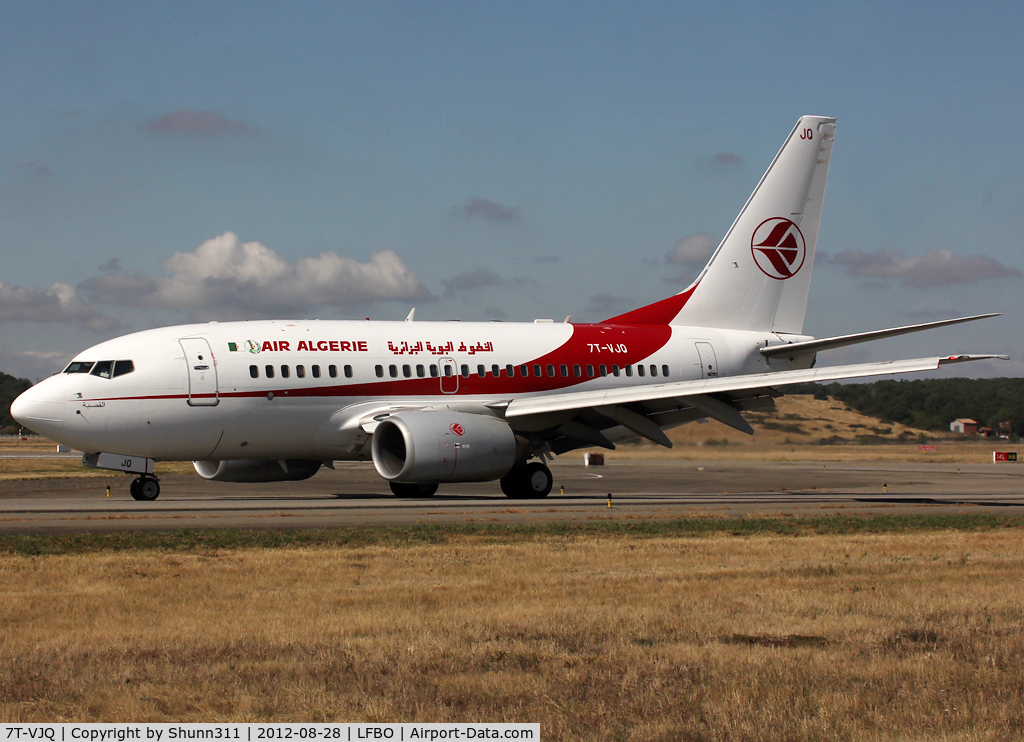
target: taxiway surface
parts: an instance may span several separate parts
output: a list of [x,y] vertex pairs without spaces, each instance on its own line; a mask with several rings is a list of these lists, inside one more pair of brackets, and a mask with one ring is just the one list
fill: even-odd
[[729,517],[786,513],[796,515],[971,512],[1024,513],[1024,470],[1014,465],[979,464],[786,462],[776,463],[665,461],[620,461],[598,469],[557,462],[552,465],[555,483],[551,496],[542,500],[510,500],[502,495],[497,483],[442,485],[436,497],[424,499],[395,498],[370,464],[341,464],[306,481],[262,484],[233,484],[204,481],[196,475],[172,475],[161,478],[162,494],[155,502],[135,502],[128,493],[129,476],[0,481],[0,533],[93,532],[139,529],[262,528],[319,528],[465,522],[494,523],[690,517],[699,515]]

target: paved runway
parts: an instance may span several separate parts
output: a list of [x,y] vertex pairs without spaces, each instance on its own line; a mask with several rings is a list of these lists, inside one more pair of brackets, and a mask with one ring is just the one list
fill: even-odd
[[[670,518],[703,515],[726,517],[785,513],[798,515],[980,512],[1024,514],[1024,469],[1012,464],[774,463],[663,461],[631,461],[594,469],[557,461],[552,467],[556,487],[545,500],[508,500],[495,483],[443,485],[435,497],[426,499],[395,498],[370,464],[340,465],[303,482],[260,484],[232,484],[203,481],[196,475],[173,475],[162,478],[162,496],[153,503],[135,502],[128,493],[129,477],[0,481],[0,533],[26,533],[194,528],[292,528],[397,525],[421,523],[586,521],[598,519]],[[112,486],[112,497],[104,496],[107,483]],[[607,494],[612,492],[612,509],[607,508]]]

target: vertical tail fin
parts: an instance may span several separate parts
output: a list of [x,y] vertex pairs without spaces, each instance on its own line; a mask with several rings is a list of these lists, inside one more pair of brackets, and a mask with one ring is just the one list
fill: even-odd
[[665,323],[800,334],[802,330],[835,126],[835,118],[804,116],[799,120],[697,280],[682,293],[611,319],[606,322],[644,324]]

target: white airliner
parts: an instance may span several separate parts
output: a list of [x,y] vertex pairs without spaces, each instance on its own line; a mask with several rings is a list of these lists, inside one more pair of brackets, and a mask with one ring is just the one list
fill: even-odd
[[302,480],[339,460],[371,460],[396,495],[432,496],[440,483],[498,480],[508,497],[545,497],[553,481],[545,461],[570,450],[641,437],[671,447],[664,430],[707,417],[751,434],[741,411],[772,408],[777,385],[929,370],[945,364],[1000,356],[952,356],[815,368],[816,352],[995,315],[980,315],[817,340],[802,331],[835,126],[834,118],[805,116],[799,120],[699,277],[682,293],[592,325],[538,319],[531,323],[412,322],[348,321],[263,321],[196,324],[147,330],[100,343],[80,353],[64,371],[30,388],[12,404],[12,415],[24,426],[83,452],[86,465],[138,474],[129,488],[136,500],[154,500],[160,492],[154,461],[190,460],[205,479],[232,482]]

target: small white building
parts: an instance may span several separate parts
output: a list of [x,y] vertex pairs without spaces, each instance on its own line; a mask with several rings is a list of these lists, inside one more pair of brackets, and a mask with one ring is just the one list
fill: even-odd
[[958,419],[950,423],[950,430],[956,433],[971,435],[978,434],[979,424],[974,419]]

